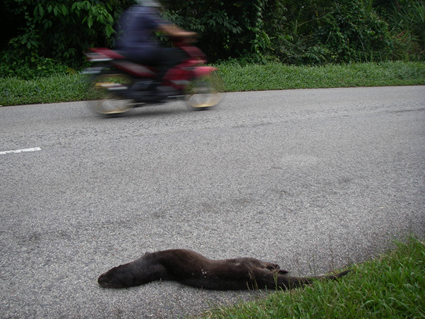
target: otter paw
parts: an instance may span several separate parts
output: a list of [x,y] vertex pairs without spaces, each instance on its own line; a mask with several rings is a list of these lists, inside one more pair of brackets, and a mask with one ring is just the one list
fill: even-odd
[[290,272],[288,271],[283,269],[279,269],[278,272],[280,274],[287,274]]
[[277,264],[273,264],[269,263],[271,264],[267,264],[266,269],[271,270],[269,271],[278,270],[280,269],[280,266]]

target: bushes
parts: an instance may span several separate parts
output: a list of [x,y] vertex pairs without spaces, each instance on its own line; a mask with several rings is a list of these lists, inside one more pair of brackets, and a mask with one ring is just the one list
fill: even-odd
[[262,50],[269,46],[270,41],[267,34],[263,28],[265,23],[264,20],[267,10],[269,2],[276,2],[265,0],[235,1],[195,0],[175,0],[168,7],[169,11],[166,15],[170,20],[184,28],[197,32],[200,36],[199,45],[213,60],[239,56],[243,54],[253,52],[259,55]]
[[[23,22],[18,28],[19,34],[9,40],[9,50],[16,52],[22,57],[30,57],[39,56],[62,61],[67,65],[76,67],[82,63],[83,52],[93,45],[111,46],[113,42],[113,26],[123,9],[129,6],[134,1],[118,1],[114,0],[102,1],[94,0],[88,1],[60,0],[53,1],[15,0],[5,0],[4,6],[10,15]],[[9,30],[13,36],[16,30]]]
[[328,59],[335,62],[358,62],[385,61],[390,57],[393,44],[388,31],[387,24],[371,11],[368,12],[362,1],[343,0],[335,3],[333,11],[324,16],[323,20],[319,28],[313,35],[315,41],[315,45],[322,45],[328,51]]
[[[319,65],[329,63],[383,61],[400,58],[400,54],[395,51],[403,51],[400,40],[394,33],[393,27],[389,28],[390,17],[394,17],[407,8],[413,8],[419,17],[424,1],[416,0],[394,0],[394,4],[399,3],[401,10],[385,1],[377,5],[380,0],[261,0],[220,2],[209,0],[173,1],[167,16],[183,27],[197,32],[201,35],[199,45],[213,60],[233,58],[265,61],[264,57],[271,56],[285,63],[300,65]],[[405,43],[404,49],[414,51],[409,54],[415,61],[418,51],[415,42]],[[408,21],[402,28],[407,29]],[[379,17],[376,12],[381,12]]]
[[[164,15],[185,29],[196,31],[200,36],[198,44],[213,61],[235,58],[251,62],[261,63],[270,60],[299,65],[320,65],[328,63],[341,63],[362,61],[409,60],[423,60],[425,56],[425,5],[423,0],[251,0],[226,1],[204,0],[174,0],[168,2],[168,9]],[[82,54],[90,46],[114,46],[114,32],[113,27],[123,10],[132,4],[134,0],[46,0],[5,0],[0,6],[0,21],[10,23],[1,36],[0,50],[8,42],[7,53],[0,56],[0,76],[9,76],[12,72],[16,76],[36,77],[64,71],[62,64],[75,68],[82,67]]]
[[412,1],[406,1],[407,3],[399,8],[394,8],[388,15],[388,21],[390,22],[391,28],[396,40],[396,46],[394,52],[394,58],[408,60],[425,60],[425,5],[424,1],[416,0]]
[[50,58],[42,57],[39,56],[35,53],[28,55],[21,56],[19,51],[10,51],[0,52],[0,61],[2,61],[0,68],[0,78],[11,77],[15,77],[26,80],[55,75],[62,75],[70,73],[74,71],[61,63]]
[[293,64],[304,64],[317,65],[325,63],[340,63],[364,61],[384,61],[390,57],[393,44],[386,23],[377,16],[370,7],[360,0],[324,1],[319,5],[318,1],[306,0],[301,0],[303,5],[299,6],[299,1],[291,2],[286,32],[280,36],[276,49],[277,53],[282,61]]

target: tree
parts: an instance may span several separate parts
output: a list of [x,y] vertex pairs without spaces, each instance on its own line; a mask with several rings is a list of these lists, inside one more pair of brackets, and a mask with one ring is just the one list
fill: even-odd
[[[170,20],[184,28],[198,32],[200,36],[199,46],[210,56],[216,59],[224,59],[249,54],[261,55],[271,48],[271,40],[269,31],[274,30],[279,30],[279,25],[274,29],[277,20],[285,19],[283,12],[282,1],[276,0],[245,0],[220,2],[213,0],[175,0],[168,6],[169,10],[166,15]],[[272,9],[276,10],[273,14]]]
[[9,43],[14,50],[18,51],[20,55],[33,55],[47,57],[73,64],[81,63],[82,52],[95,45],[111,45],[114,31],[113,27],[117,18],[124,8],[128,7],[133,1],[126,0],[122,1],[112,0],[105,1],[91,0],[78,1],[68,0],[45,1],[37,0],[5,0],[6,11],[22,23],[17,30],[10,30],[11,38]]
[[[315,64],[378,60],[402,57],[423,58],[425,38],[425,0],[239,0],[227,1],[205,0],[168,0],[167,10],[162,14],[184,29],[195,31],[200,35],[198,45],[213,60],[233,58],[251,62],[260,62],[268,58],[291,64]],[[123,10],[133,4],[135,0],[4,0],[0,5],[0,25],[3,31],[0,37],[0,59],[3,65],[11,65],[10,70],[22,64],[22,59],[31,68],[42,69],[39,62],[54,64],[51,59],[60,61],[69,66],[78,66],[82,64],[83,53],[90,47],[97,46],[113,47],[115,32],[113,28]],[[3,51],[7,43],[9,51]],[[3,70],[0,65],[0,77]]]

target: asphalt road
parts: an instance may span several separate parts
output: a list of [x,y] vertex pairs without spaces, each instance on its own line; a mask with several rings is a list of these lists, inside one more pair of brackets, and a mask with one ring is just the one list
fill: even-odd
[[210,306],[252,298],[263,293],[208,291],[187,287],[171,282],[158,282],[123,290],[101,289],[96,282],[97,276],[112,267],[135,259],[145,252],[173,248],[189,248],[214,259],[253,257],[276,263],[296,275],[318,274],[368,259],[390,248],[394,238],[401,238],[410,232],[420,235],[425,234],[425,86],[403,87],[299,90],[225,94],[225,99],[217,109],[203,112],[191,112],[180,102],[154,107],[136,109],[121,117],[104,119],[90,113],[82,102],[0,108],[0,253],[0,312],[2,318],[171,318],[198,313]]

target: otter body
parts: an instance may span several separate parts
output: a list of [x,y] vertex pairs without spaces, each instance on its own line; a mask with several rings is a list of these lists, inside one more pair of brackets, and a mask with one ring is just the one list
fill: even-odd
[[271,289],[279,288],[286,289],[291,289],[302,285],[309,284],[318,279],[337,279],[349,272],[345,271],[336,275],[313,277],[293,277],[286,275],[289,271],[281,270],[279,265],[266,262],[253,258],[240,258],[221,260],[211,260],[193,251],[181,249],[176,249],[147,253],[135,261],[113,268],[98,278],[99,285],[105,288],[125,288],[140,285],[159,280],[170,280],[194,287],[207,289],[218,290]]

